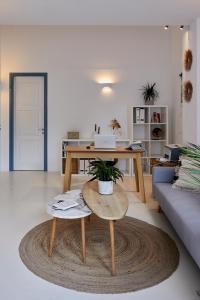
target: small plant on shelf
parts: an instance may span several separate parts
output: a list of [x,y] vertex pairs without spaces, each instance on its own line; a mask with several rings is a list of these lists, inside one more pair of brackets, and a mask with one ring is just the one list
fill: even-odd
[[113,192],[113,181],[115,184],[118,179],[124,180],[123,179],[123,174],[116,166],[115,168],[116,161],[105,161],[99,158],[97,160],[90,162],[90,169],[88,173],[89,174],[94,176],[91,180],[98,179],[98,183],[99,193],[102,194],[112,194]]
[[156,101],[159,96],[159,93],[156,88],[156,83],[151,84],[149,83],[145,84],[147,85],[142,86],[141,90],[142,92],[142,96],[144,100],[144,103],[147,105],[153,105],[155,101]]

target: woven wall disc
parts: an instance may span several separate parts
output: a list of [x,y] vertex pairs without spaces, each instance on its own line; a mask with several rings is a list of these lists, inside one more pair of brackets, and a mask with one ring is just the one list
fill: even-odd
[[186,71],[190,71],[192,65],[193,59],[192,51],[189,49],[185,51],[184,62],[184,66]]
[[193,86],[191,82],[192,81],[186,81],[184,84],[184,98],[186,102],[190,102],[192,98],[193,92]]

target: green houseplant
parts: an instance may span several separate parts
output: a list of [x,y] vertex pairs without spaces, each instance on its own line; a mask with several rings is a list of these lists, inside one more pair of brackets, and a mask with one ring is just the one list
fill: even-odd
[[191,143],[187,143],[189,144],[181,148],[181,153],[182,155],[180,159],[181,163],[181,165],[179,169],[179,176],[178,180],[174,183],[174,186],[191,190],[198,192],[200,192],[200,146]]
[[200,190],[200,146],[192,143],[188,143],[188,145],[184,147],[181,148],[181,151],[183,155],[183,157],[185,157],[186,164],[187,165],[182,168],[184,173],[187,174],[187,178],[189,182],[193,189]]
[[123,179],[123,174],[116,166],[115,168],[116,161],[105,161],[99,158],[97,159],[99,160],[92,161],[89,166],[90,168],[88,174],[95,176],[91,180],[98,179],[98,185],[99,193],[102,194],[112,194],[113,192],[113,181],[115,184],[118,179],[124,180]]
[[156,101],[159,96],[159,93],[156,88],[156,83],[151,84],[149,83],[145,84],[147,85],[142,86],[141,90],[142,92],[142,96],[144,100],[144,103],[147,105],[153,105],[155,101]]

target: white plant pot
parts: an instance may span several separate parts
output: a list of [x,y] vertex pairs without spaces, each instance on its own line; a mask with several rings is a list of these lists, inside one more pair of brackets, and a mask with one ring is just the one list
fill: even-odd
[[113,181],[100,181],[99,179],[98,183],[98,187],[99,193],[104,195],[108,195],[113,193]]

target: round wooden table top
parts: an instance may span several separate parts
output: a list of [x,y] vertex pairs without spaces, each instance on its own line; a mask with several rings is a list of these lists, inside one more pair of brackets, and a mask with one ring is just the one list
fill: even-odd
[[103,195],[99,194],[98,189],[98,183],[97,180],[85,183],[82,190],[84,199],[89,208],[99,217],[103,219],[110,220],[116,220],[120,219],[124,217],[128,208],[128,199],[124,191],[120,186],[119,184],[114,184],[113,187],[113,194],[109,195]]

